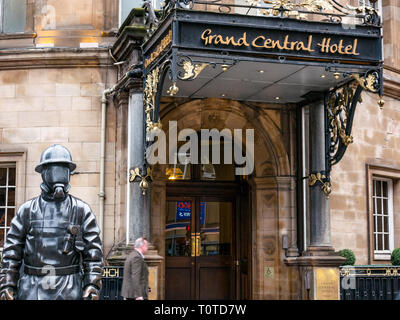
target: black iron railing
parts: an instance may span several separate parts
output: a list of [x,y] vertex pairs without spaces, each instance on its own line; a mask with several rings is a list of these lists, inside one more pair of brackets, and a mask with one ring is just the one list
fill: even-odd
[[104,267],[104,270],[102,280],[102,289],[100,295],[100,300],[123,300],[120,294],[122,288],[123,274],[123,267],[111,266],[107,266],[109,267]]
[[[377,265],[370,265],[368,266],[344,266],[340,268],[340,300],[400,300],[400,267],[395,266]],[[100,296],[100,300],[120,300],[124,299],[120,295],[123,277],[123,267],[105,267],[102,280],[102,288]]]
[[[368,6],[351,6],[349,0],[245,0],[166,0],[161,15],[160,21],[174,8],[202,11],[208,11],[226,14],[237,14],[253,16],[272,16],[284,18],[292,18],[311,21],[320,21],[336,23],[342,23],[346,25],[380,25],[379,13],[377,11],[377,5],[372,1]],[[145,0],[145,7],[147,10],[149,19],[153,23],[158,21],[150,0]]]
[[340,268],[340,300],[400,300],[400,267],[388,265],[369,265],[367,266],[344,266]]

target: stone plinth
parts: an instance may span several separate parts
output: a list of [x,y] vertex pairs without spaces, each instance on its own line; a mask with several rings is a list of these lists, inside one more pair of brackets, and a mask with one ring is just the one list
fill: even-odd
[[299,267],[301,288],[301,300],[340,300],[340,287],[339,266],[343,265],[345,259],[337,254],[332,247],[309,247],[307,251],[300,257],[294,258],[288,258],[284,261],[287,265]]

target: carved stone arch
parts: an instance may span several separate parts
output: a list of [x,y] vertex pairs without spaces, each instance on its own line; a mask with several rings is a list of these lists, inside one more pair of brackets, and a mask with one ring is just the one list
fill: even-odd
[[205,99],[199,99],[173,104],[161,111],[160,115],[164,130],[168,137],[168,122],[173,120],[177,121],[178,131],[184,128],[191,128],[198,132],[201,129],[210,129],[214,128],[221,130],[225,128],[232,129],[255,129],[255,176],[259,177],[267,175],[279,176],[280,175],[288,175],[290,172],[289,158],[282,139],[280,130],[268,115],[263,110],[251,108],[247,105],[237,101],[231,101],[220,99],[209,98]]

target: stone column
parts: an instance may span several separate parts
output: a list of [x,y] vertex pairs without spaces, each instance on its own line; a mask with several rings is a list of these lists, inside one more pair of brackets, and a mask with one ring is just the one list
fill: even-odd
[[152,300],[160,299],[164,296],[163,287],[161,283],[163,258],[159,254],[152,242],[150,230],[151,202],[150,203],[151,191],[151,182],[147,181],[149,186],[144,196],[140,185],[141,179],[130,182],[128,178],[129,170],[139,168],[142,176],[146,175],[144,168],[145,160],[145,115],[143,101],[143,93],[140,81],[131,81],[131,88],[129,97],[127,127],[128,125],[127,172],[126,170],[128,188],[127,195],[128,209],[126,213],[126,243],[115,247],[107,259],[109,264],[123,266],[126,258],[134,249],[133,246],[135,240],[140,237],[146,237],[149,242],[149,248],[145,258],[149,268],[149,286],[152,290],[149,294],[149,299]]
[[[129,210],[127,219],[128,223],[127,242],[128,247],[132,245],[136,239],[143,236],[147,238],[149,242],[149,247],[145,257],[147,263],[149,268],[149,286],[152,290],[149,294],[149,300],[156,300],[161,298],[164,293],[160,291],[161,283],[160,285],[161,267],[163,259],[158,253],[158,251],[152,243],[150,236],[150,227],[151,205],[150,199],[151,195],[151,182],[148,180],[148,187],[144,195],[140,185],[141,179],[135,179],[138,181],[129,182]],[[129,169],[139,168],[142,176],[146,175],[144,168],[145,162],[145,114],[143,100],[143,92],[141,87],[140,91],[133,89],[129,98],[128,121],[129,130],[128,165]]]
[[[310,186],[310,247],[331,247],[330,240],[330,214],[329,199],[324,193],[319,182],[312,186]],[[324,173],[326,167],[325,128],[325,122],[324,101],[318,101],[310,106],[309,136],[310,164],[309,173],[315,173],[319,172]]]
[[[139,168],[142,175],[145,175],[144,166],[145,162],[144,155],[145,148],[144,141],[145,123],[144,116],[143,95],[142,91],[132,90],[129,100],[128,113],[129,138],[128,155],[128,168],[131,169]],[[133,243],[138,238],[143,236],[150,240],[150,182],[149,184],[149,188],[144,196],[142,189],[139,187],[140,181],[129,182],[129,210],[127,220],[127,243]]]
[[[306,300],[321,299],[339,300],[339,271],[338,267],[344,263],[345,259],[337,254],[331,245],[330,232],[330,217],[329,198],[324,194],[321,183],[317,183],[313,186],[310,186],[310,194],[309,205],[310,213],[309,222],[310,244],[301,257],[294,258],[288,257],[285,262],[289,265],[297,265],[299,269],[301,289],[300,287],[299,297]],[[310,105],[309,120],[309,139],[310,161],[309,173],[324,173],[326,168],[325,163],[326,159],[325,138],[325,121],[324,102],[320,100]]]

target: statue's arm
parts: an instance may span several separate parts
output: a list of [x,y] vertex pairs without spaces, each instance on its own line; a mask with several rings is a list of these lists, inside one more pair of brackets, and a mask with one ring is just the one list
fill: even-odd
[[101,287],[101,279],[103,271],[103,260],[102,245],[100,235],[100,230],[97,224],[95,216],[89,207],[85,212],[84,221],[82,227],[82,236],[83,244],[84,248],[82,254],[82,260],[84,272],[83,284],[83,288],[89,286],[93,286],[100,291]]
[[26,228],[27,222],[25,216],[25,206],[22,206],[18,211],[14,218],[12,219],[10,228],[7,234],[6,240],[3,251],[1,271],[0,270],[1,277],[0,290],[7,288],[12,288],[16,291],[19,278],[19,271],[22,262],[26,236]]

